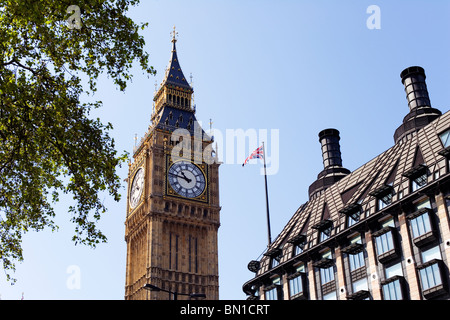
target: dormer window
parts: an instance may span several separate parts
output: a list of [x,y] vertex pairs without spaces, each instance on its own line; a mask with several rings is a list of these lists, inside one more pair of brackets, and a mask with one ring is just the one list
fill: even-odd
[[339,211],[339,213],[343,214],[348,217],[347,218],[347,226],[349,227],[359,222],[362,210],[362,208],[360,204],[356,203],[352,203]]
[[427,166],[422,164],[418,164],[420,165],[414,167],[403,174],[403,176],[407,177],[410,179],[411,183],[411,192],[414,192],[419,189],[423,187],[427,184]]
[[295,245],[295,249],[294,254],[297,255],[298,255],[304,251],[304,247],[305,243],[303,243]]
[[288,240],[288,242],[293,244],[293,256],[299,255],[299,254],[303,252],[306,245],[306,235],[302,234],[299,234]]
[[439,133],[439,137],[441,141],[444,148],[450,147],[450,129],[440,134]]
[[322,242],[328,239],[329,237],[330,239],[331,231],[331,227],[324,229],[320,231],[320,234],[319,241]]
[[378,209],[378,210],[382,210],[384,208],[388,206],[392,203],[392,193],[390,193],[385,196],[381,198],[379,198],[377,203]]
[[276,247],[267,251],[264,255],[269,257],[270,259],[270,267],[273,268],[277,267],[280,263],[282,258],[282,249],[277,247]]
[[317,224],[311,227],[314,229],[318,230],[319,234],[318,237],[318,241],[319,243],[324,241],[330,238],[332,230],[332,220],[322,220]]
[[392,203],[392,199],[394,192],[394,188],[390,185],[383,185],[372,192],[368,194],[377,198],[377,210],[381,210],[388,206]]
[[427,174],[425,173],[417,177],[411,181],[411,186],[412,192],[413,192],[421,188],[427,184]]
[[441,155],[447,158],[448,159],[450,159],[450,129],[449,129],[440,134],[439,135],[440,140],[444,148],[444,149],[438,152]]
[[281,260],[281,256],[274,256],[276,257],[272,257],[271,260],[271,268],[274,268],[279,265]]

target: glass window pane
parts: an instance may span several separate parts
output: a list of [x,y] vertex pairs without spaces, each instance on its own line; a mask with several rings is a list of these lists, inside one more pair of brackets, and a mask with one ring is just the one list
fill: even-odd
[[438,259],[440,260],[442,259],[439,246],[437,246],[422,252],[422,262],[425,263],[434,259]]
[[305,267],[305,266],[302,262],[298,267],[297,265],[296,271],[301,272],[306,272]]
[[428,285],[427,289],[428,289],[435,286],[434,276],[432,272],[433,271],[431,267],[427,267],[429,268],[424,269],[424,273],[426,278],[427,278],[427,285]]
[[396,300],[396,295],[395,286],[394,282],[390,282],[392,283],[389,283],[388,288],[389,286],[389,296],[393,298],[390,299],[395,300]]
[[411,187],[413,192],[419,189],[427,184],[427,175],[426,173],[416,178],[411,181]]
[[361,236],[360,235],[356,235],[358,236],[353,236],[355,237],[351,238],[350,242],[351,244],[356,243],[362,243],[361,238]]
[[384,300],[401,300],[403,299],[399,280],[395,280],[395,281],[389,283],[382,286]]
[[388,247],[389,249],[388,242],[387,233],[384,234],[380,236],[382,243],[382,251],[383,253],[388,251],[389,250]]
[[382,246],[382,242],[381,237],[376,237],[376,243],[378,254],[379,255],[383,253],[384,252]]
[[320,242],[327,240],[329,238],[327,234],[326,233],[322,231],[321,233],[320,231]]
[[361,267],[365,266],[364,253],[362,252],[361,251],[358,255],[360,266]]
[[427,199],[425,200],[420,202],[416,204],[416,210],[419,210],[423,208],[431,208],[431,205],[429,199]]
[[437,263],[436,263],[431,266],[431,267],[433,275],[434,283],[435,281],[435,286],[438,285],[442,284],[442,279],[441,279],[439,267]]
[[388,251],[394,248],[392,233],[390,232],[389,232],[385,234],[387,238],[388,246],[388,250],[386,251]]
[[434,272],[435,271],[433,267],[434,265],[427,268],[426,269],[427,274],[428,278],[428,280],[430,287],[434,287],[435,286],[438,284],[437,281],[436,276]]
[[328,250],[322,254],[322,258],[326,259],[327,258],[331,259],[332,257],[332,255],[331,250]]
[[384,289],[385,299],[388,300],[395,300],[395,296],[392,295],[392,291],[391,289],[393,284],[391,283],[388,284],[383,287]]
[[390,284],[387,284],[382,286],[383,296],[385,300],[391,300],[390,297],[388,286]]
[[425,234],[425,229],[424,224],[423,215],[420,216],[416,218],[418,229],[419,235],[421,235]]
[[376,238],[376,242],[378,253],[378,255],[380,255],[394,249],[394,245],[392,233],[391,231],[388,232],[383,234],[377,237]]
[[438,264],[436,263],[432,265],[420,270],[420,275],[422,283],[422,289],[425,290],[432,288],[441,284],[442,284],[442,281]]
[[426,289],[430,288],[428,281],[428,277],[427,274],[426,269],[421,269],[420,272],[420,274],[422,282],[422,289],[424,290],[428,290]]
[[384,202],[380,199],[378,199],[378,210],[380,210],[384,208]]
[[279,262],[276,260],[278,259],[272,258],[272,265],[271,263],[272,268],[273,268],[279,265]]
[[413,236],[413,238],[417,238],[416,237],[420,236],[420,235],[417,223],[417,219],[413,219],[412,221],[411,219],[411,224]]
[[353,290],[353,292],[356,292],[362,290],[368,290],[368,285],[367,280],[368,279],[364,278],[357,281],[353,282],[352,286]]
[[355,259],[354,255],[349,255],[350,270],[352,271],[356,269],[355,264]]
[[353,271],[364,266],[365,265],[364,260],[364,256],[363,252],[360,252],[356,254],[348,254],[350,266],[350,270]]
[[334,280],[334,269],[332,265],[331,267],[327,268],[322,268],[320,269],[321,283],[322,285]]
[[411,224],[413,236],[415,238],[420,236],[432,230],[431,227],[430,219],[428,213],[425,213],[411,220]]
[[393,219],[394,218],[390,218],[390,219],[384,221],[381,225],[382,228],[390,226],[388,227],[395,227],[395,223]]
[[266,300],[277,300],[277,289],[275,288],[272,289],[265,292],[265,296]]
[[395,296],[396,300],[401,300],[403,299],[401,291],[400,282],[401,281],[397,280],[392,283],[395,288]]
[[323,300],[337,300],[336,292],[334,291],[332,292],[331,292],[323,296]]
[[432,230],[430,220],[430,218],[427,212],[426,214],[422,215],[423,217],[424,229],[425,233],[430,232]]
[[401,263],[398,263],[394,265],[385,269],[386,280],[387,279],[388,279],[395,276],[403,276],[402,266]]
[[448,130],[443,133],[439,135],[439,136],[444,147],[448,147],[450,144],[450,138],[449,140],[450,134],[450,130]]
[[290,295],[291,296],[293,296],[303,291],[302,284],[302,278],[301,276],[297,276],[299,277],[294,278],[289,281]]

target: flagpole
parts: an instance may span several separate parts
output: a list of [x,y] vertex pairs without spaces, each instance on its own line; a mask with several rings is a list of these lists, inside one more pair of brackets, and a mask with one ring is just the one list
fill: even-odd
[[262,142],[263,150],[264,171],[265,185],[266,205],[266,207],[267,225],[268,231],[268,246],[270,246],[272,241],[271,240],[271,233],[270,222],[269,207],[268,194],[267,177],[266,168],[265,153],[266,155],[265,150],[264,142]]

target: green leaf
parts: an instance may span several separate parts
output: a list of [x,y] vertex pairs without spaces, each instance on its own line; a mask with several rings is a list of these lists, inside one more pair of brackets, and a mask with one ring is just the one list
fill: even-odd
[[[120,200],[121,181],[115,170],[129,157],[126,152],[119,154],[109,133],[114,128],[112,123],[103,124],[100,119],[89,119],[90,110],[103,107],[101,101],[85,103],[80,98],[83,94],[96,92],[99,75],[105,72],[118,89],[124,91],[128,82],[132,80],[131,68],[133,61],[138,61],[143,71],[149,75],[155,74],[154,68],[148,65],[149,55],[143,50],[145,41],[138,31],[147,27],[148,23],[138,25],[126,15],[129,7],[139,4],[138,0],[86,0],[77,2],[81,10],[82,29],[68,29],[66,8],[73,2],[56,0],[31,1],[25,0],[0,0],[0,214],[0,256],[9,281],[13,281],[9,273],[15,271],[15,263],[23,260],[21,244],[23,234],[31,230],[58,230],[52,218],[65,212],[55,212],[52,205],[59,201],[60,193],[72,194],[75,204],[68,209],[67,215],[74,225],[73,241],[93,247],[108,240],[98,228],[97,223],[108,210],[98,195],[104,191],[116,201]],[[90,79],[84,84],[82,78]]]

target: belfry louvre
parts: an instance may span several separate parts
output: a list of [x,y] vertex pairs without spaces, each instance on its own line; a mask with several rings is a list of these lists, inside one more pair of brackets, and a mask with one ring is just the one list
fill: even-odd
[[449,299],[450,223],[449,211],[450,201],[450,112],[443,113],[431,106],[425,79],[425,71],[420,67],[409,67],[401,73],[409,108],[409,112],[394,134],[395,145],[352,172],[342,166],[339,131],[335,129],[325,129],[318,134],[322,149],[324,168],[309,188],[309,200],[300,206],[279,235],[272,243],[259,261],[251,261],[248,267],[256,275],[242,286],[249,299],[282,300],[306,299],[315,300],[410,300]]

